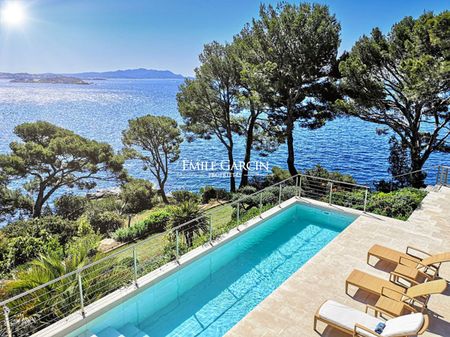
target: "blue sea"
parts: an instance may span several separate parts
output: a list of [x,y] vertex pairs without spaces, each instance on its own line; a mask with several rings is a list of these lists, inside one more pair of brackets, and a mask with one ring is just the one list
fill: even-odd
[[[121,133],[127,126],[128,120],[146,114],[163,115],[171,117],[182,123],[182,119],[177,109],[176,96],[181,80],[139,80],[116,79],[96,81],[89,85],[37,84],[11,83],[6,80],[0,80],[0,152],[4,153],[9,151],[9,143],[15,139],[13,128],[20,123],[41,120],[45,120],[71,130],[86,137],[110,143],[117,150],[121,149]],[[330,170],[334,170],[353,175],[362,184],[371,184],[376,180],[389,177],[387,172],[389,151],[388,136],[377,136],[376,131],[377,126],[354,118],[339,118],[328,123],[320,129],[312,131],[297,127],[295,134],[296,164],[299,169],[303,170],[319,164]],[[212,185],[228,188],[229,179],[221,176],[211,176],[210,172],[189,169],[188,162],[214,162],[219,166],[215,171],[220,173],[220,163],[228,158],[223,146],[216,139],[187,142],[182,143],[180,160],[170,166],[170,174],[166,190],[187,189],[194,191],[205,185]],[[261,157],[255,150],[252,160],[258,160],[269,167],[278,166],[285,168],[286,148],[283,144],[278,150],[267,157]],[[131,161],[125,164],[130,174],[137,177],[154,180],[149,171],[143,171],[141,162]],[[450,155],[434,153],[426,164],[428,168],[441,163],[450,163]],[[236,141],[235,160],[243,160],[244,145],[242,138]],[[431,170],[427,179],[430,184],[435,178],[435,170]],[[101,182],[98,187],[103,188],[112,187],[113,183]],[[264,167],[258,173],[265,174]]]

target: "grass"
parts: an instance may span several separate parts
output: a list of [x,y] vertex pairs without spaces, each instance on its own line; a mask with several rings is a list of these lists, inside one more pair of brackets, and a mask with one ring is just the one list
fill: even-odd
[[[136,249],[138,260],[145,261],[151,260],[152,258],[162,254],[166,243],[165,233],[158,233],[136,242],[131,242],[119,248],[124,252],[118,255],[119,259],[132,256],[132,251],[126,249],[129,247],[137,243]],[[220,229],[225,227],[232,219],[233,208],[229,205],[217,205],[206,210],[204,214],[210,215],[212,220],[214,229]],[[131,224],[144,220],[154,209],[141,212],[132,218]],[[117,252],[114,250],[107,253],[107,255]]]

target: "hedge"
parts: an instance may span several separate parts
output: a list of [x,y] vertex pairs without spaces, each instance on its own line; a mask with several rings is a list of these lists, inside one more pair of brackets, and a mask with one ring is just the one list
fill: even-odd
[[115,231],[113,235],[114,239],[121,242],[126,242],[142,238],[148,236],[152,234],[159,233],[165,231],[166,225],[169,221],[171,216],[171,212],[166,208],[165,208],[152,211],[146,219],[138,222],[127,228],[121,228]]

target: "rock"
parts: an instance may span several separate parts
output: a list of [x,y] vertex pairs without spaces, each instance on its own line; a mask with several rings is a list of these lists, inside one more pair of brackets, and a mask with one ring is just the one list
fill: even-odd
[[120,187],[113,187],[115,188],[97,190],[97,191],[85,194],[88,199],[98,199],[110,196],[119,196],[121,191]]
[[116,248],[122,244],[111,238],[108,238],[101,240],[99,244],[98,249],[101,252],[107,252],[115,248]]

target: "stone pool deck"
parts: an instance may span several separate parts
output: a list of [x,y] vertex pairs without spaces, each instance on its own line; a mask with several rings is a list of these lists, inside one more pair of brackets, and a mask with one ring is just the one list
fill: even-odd
[[[354,267],[388,279],[388,271],[392,270],[390,264],[378,263],[375,268],[366,264],[367,251],[373,244],[378,243],[403,251],[409,245],[434,253],[450,250],[450,188],[442,186],[439,190],[431,191],[423,201],[421,207],[414,212],[407,221],[401,221],[369,213],[363,214],[344,231],[294,274],[227,333],[227,337],[272,336],[289,336],[310,337],[319,336],[313,329],[313,318],[316,311],[325,300],[332,299],[364,311],[366,303],[373,304],[377,298],[361,291],[352,294],[353,298],[345,294],[345,280]],[[423,336],[428,337],[435,336],[450,337],[450,285],[444,294],[433,295],[429,303],[430,327]],[[343,337],[348,335],[319,323],[319,329],[324,337]],[[450,281],[450,263],[442,266],[440,276]],[[316,204],[321,203],[313,201],[307,201]]]

